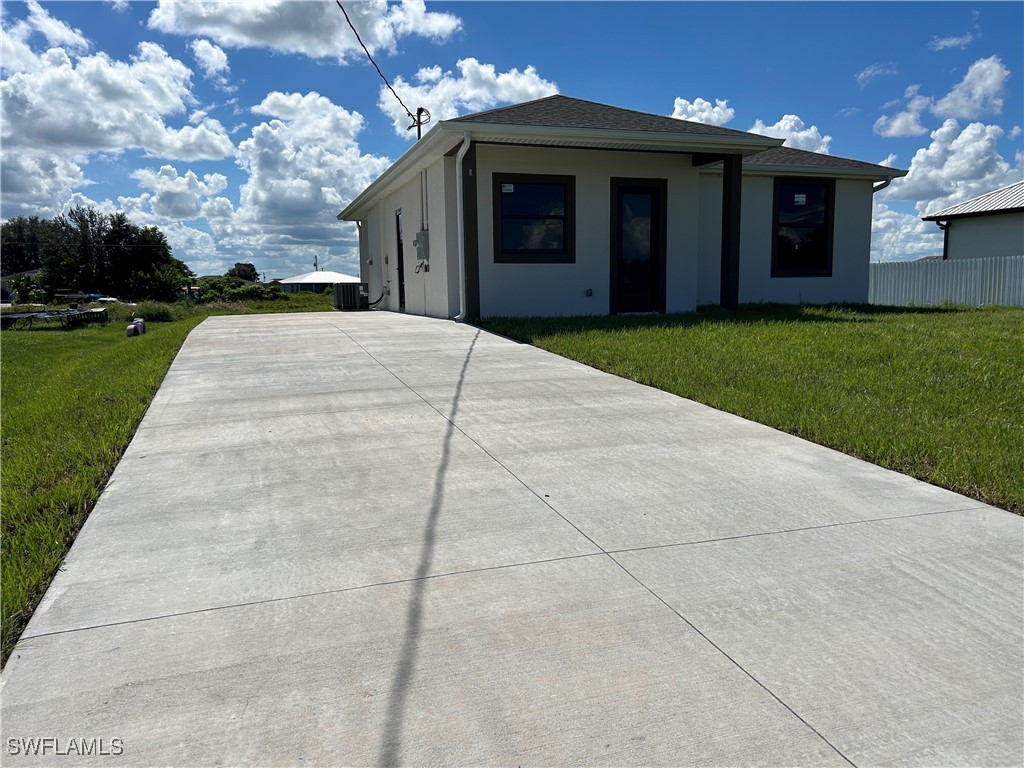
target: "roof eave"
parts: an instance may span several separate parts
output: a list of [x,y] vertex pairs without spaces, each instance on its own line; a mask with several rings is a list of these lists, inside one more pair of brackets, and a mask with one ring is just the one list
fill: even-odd
[[343,221],[356,221],[365,217],[365,210],[370,203],[375,203],[378,196],[385,195],[395,187],[405,183],[409,175],[414,171],[423,168],[422,162],[428,159],[433,160],[444,155],[461,142],[464,131],[460,131],[457,135],[442,128],[441,123],[418,141],[387,169],[370,184],[339,213],[336,218]]
[[[744,164],[743,175],[760,176],[799,176],[862,179],[876,181],[905,177],[909,171],[898,169],[886,169],[885,173],[872,168],[841,168],[807,165],[781,164],[764,164],[748,165]],[[701,167],[700,172],[705,173],[722,173],[720,164],[707,166]]]
[[576,140],[582,143],[591,142],[597,144],[617,143],[628,144],[645,144],[683,153],[700,152],[728,152],[747,155],[782,145],[783,140],[754,134],[740,134],[736,136],[723,136],[653,131],[627,131],[610,129],[537,126],[452,120],[439,123],[440,128],[461,134],[470,130],[475,141],[529,139]]

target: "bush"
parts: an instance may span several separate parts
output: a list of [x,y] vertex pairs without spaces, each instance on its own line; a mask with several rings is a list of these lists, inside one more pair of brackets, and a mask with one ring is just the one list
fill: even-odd
[[171,322],[187,318],[193,314],[193,309],[191,305],[185,302],[179,302],[175,304],[151,301],[144,301],[135,305],[127,304],[115,304],[107,305],[109,320],[116,322],[129,322],[136,317],[141,317],[147,322]]
[[214,302],[286,301],[289,297],[276,286],[266,286],[250,283],[233,276],[207,277],[198,280],[200,291],[200,303],[207,304]]

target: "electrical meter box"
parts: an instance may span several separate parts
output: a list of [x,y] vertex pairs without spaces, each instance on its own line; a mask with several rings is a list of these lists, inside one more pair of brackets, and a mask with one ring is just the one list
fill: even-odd
[[417,233],[413,243],[416,249],[416,256],[417,260],[429,260],[429,234],[428,230],[424,229]]

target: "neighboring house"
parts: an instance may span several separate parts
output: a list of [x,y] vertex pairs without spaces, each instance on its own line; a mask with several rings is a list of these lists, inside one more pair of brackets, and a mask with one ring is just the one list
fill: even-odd
[[944,233],[943,260],[952,260],[1015,256],[1024,255],[1024,180],[1017,183],[980,196],[925,217],[923,221],[935,221]]
[[356,283],[361,282],[359,278],[337,272],[322,270],[302,274],[297,276],[271,281],[270,285],[279,285],[285,293],[311,292],[323,292],[337,283]]
[[440,122],[337,216],[358,223],[362,277],[374,297],[384,293],[382,308],[440,317],[522,316],[691,311],[704,303],[734,307],[740,302],[867,302],[872,193],[906,171],[783,147],[778,139],[559,96],[551,97]]
[[41,268],[37,268],[0,277],[0,300],[4,303],[11,303],[16,297],[14,296],[13,285],[19,277],[34,277],[40,274],[44,270]]

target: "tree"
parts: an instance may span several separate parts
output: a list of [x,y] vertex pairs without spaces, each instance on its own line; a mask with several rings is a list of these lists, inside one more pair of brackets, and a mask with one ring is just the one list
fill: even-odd
[[140,227],[131,223],[123,213],[105,214],[92,208],[76,207],[52,220],[19,217],[2,224],[3,267],[6,274],[10,259],[11,273],[42,267],[41,284],[48,297],[59,291],[111,294],[125,299],[174,301],[180,298],[180,288],[195,277],[184,263],[174,257],[164,234],[157,227]]
[[257,282],[259,277],[256,267],[251,263],[234,263],[236,264],[225,273],[225,277],[236,277],[251,282]]
[[43,251],[51,229],[50,222],[42,220],[34,216],[29,218],[20,216],[4,222],[0,228],[0,251],[2,251],[2,266],[0,270],[5,275],[15,274],[40,268],[43,264]]

